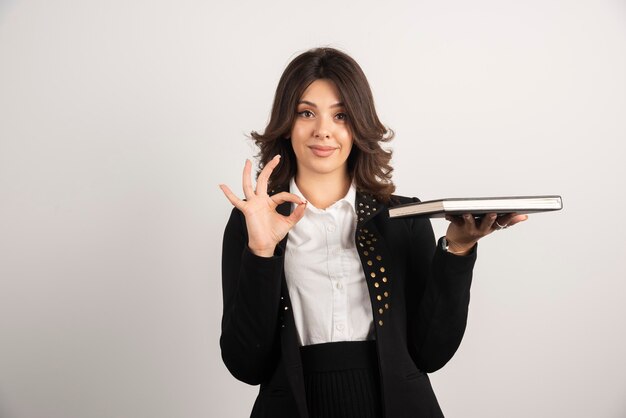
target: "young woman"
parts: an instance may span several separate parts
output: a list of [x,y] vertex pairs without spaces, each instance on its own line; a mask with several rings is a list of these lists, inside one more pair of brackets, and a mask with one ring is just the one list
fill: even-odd
[[436,244],[430,221],[419,218],[389,219],[387,208],[419,199],[393,195],[395,187],[391,179],[390,153],[379,146],[394,136],[377,118],[370,87],[359,65],[347,54],[331,48],[315,48],[296,57],[287,67],[279,81],[269,122],[263,133],[251,133],[260,151],[256,187],[251,182],[251,163],[247,159],[243,172],[244,201],[236,196],[227,185],[219,185],[234,207],[224,233],[222,266],[224,306],[220,344],[225,365],[238,380],[261,387],[251,417],[371,417],[443,417],[427,374],[441,368],[456,352],[466,327],[472,270],[476,259],[476,241],[492,232],[525,220],[526,216],[488,214],[478,224],[471,215],[451,219],[445,236]]

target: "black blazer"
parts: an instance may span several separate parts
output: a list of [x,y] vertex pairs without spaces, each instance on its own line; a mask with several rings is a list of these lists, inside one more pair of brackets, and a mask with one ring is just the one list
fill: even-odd
[[[467,256],[458,256],[442,251],[436,243],[429,219],[415,218],[389,219],[387,206],[370,196],[357,192],[356,209],[358,218],[355,240],[365,274],[371,300],[379,361],[383,415],[388,418],[443,417],[427,374],[439,369],[450,360],[460,344],[466,325],[473,267],[476,259],[476,248]],[[268,258],[256,256],[249,251],[245,218],[239,210],[233,209],[224,234],[222,263],[223,307],[222,330],[220,344],[223,361],[234,377],[251,385],[260,385],[260,390],[250,417],[293,418],[308,418],[303,375],[296,329],[283,267],[287,237],[277,246],[274,256]],[[394,196],[390,206],[417,201],[419,199]],[[277,208],[280,213],[288,215],[291,203],[284,203]]]

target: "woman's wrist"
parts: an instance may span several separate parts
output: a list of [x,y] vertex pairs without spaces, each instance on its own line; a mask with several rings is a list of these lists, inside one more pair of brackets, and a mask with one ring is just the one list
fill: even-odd
[[446,251],[452,254],[461,256],[468,255],[476,244],[476,242],[464,243],[460,243],[449,239],[448,236],[444,236],[445,248]]
[[273,256],[275,251],[275,247],[271,248],[253,248],[252,246],[248,245],[250,252],[257,256],[264,257],[271,257]]

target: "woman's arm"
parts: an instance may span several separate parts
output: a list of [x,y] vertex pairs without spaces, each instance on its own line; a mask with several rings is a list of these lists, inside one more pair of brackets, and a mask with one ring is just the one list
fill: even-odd
[[[250,384],[258,384],[269,378],[278,354],[278,342],[277,323],[284,257],[279,243],[287,233],[303,216],[306,204],[298,196],[284,192],[269,196],[267,192],[267,184],[272,171],[279,163],[278,155],[266,165],[258,176],[256,188],[252,186],[250,161],[246,160],[243,173],[243,189],[246,200],[239,199],[226,185],[219,185],[226,197],[235,207],[232,211],[224,233],[222,260],[223,316],[220,344],[225,365],[236,378]],[[277,205],[286,202],[296,203],[296,208],[288,217],[276,212]]]
[[274,256],[263,257],[253,254],[248,247],[245,220],[241,212],[234,207],[224,233],[222,259],[222,279],[223,301],[222,331],[220,342],[223,361],[235,378],[250,384],[258,384],[267,379],[273,368],[279,345],[277,327],[283,265],[284,259],[279,245]]
[[432,227],[428,219],[412,218],[410,222],[411,244],[411,257],[406,285],[409,351],[418,368],[425,372],[433,372],[444,366],[452,357],[460,345],[466,326],[473,269],[476,258],[476,245],[466,256],[458,256],[444,251],[436,245]]
[[[418,367],[427,372],[434,371],[442,367],[451,359],[461,342],[466,326],[469,304],[472,273],[476,258],[477,241],[493,232],[527,220],[527,215],[507,214],[498,219],[496,213],[488,213],[478,223],[471,214],[465,214],[461,217],[446,217],[450,222],[446,234],[451,250],[445,251],[435,244],[433,231],[429,219],[415,218],[410,219],[411,243],[411,259],[407,284],[407,301],[409,349]],[[422,295],[419,287],[421,282],[424,290]]]

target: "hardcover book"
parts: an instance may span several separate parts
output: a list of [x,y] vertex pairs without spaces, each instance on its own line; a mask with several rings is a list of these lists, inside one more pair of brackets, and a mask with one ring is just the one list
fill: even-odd
[[494,212],[500,215],[508,213],[526,214],[558,210],[562,209],[562,198],[556,194],[547,196],[519,196],[464,198],[451,198],[412,203],[397,206],[389,209],[390,218],[411,216],[440,217],[447,215],[460,215],[469,213],[477,217],[485,214]]

